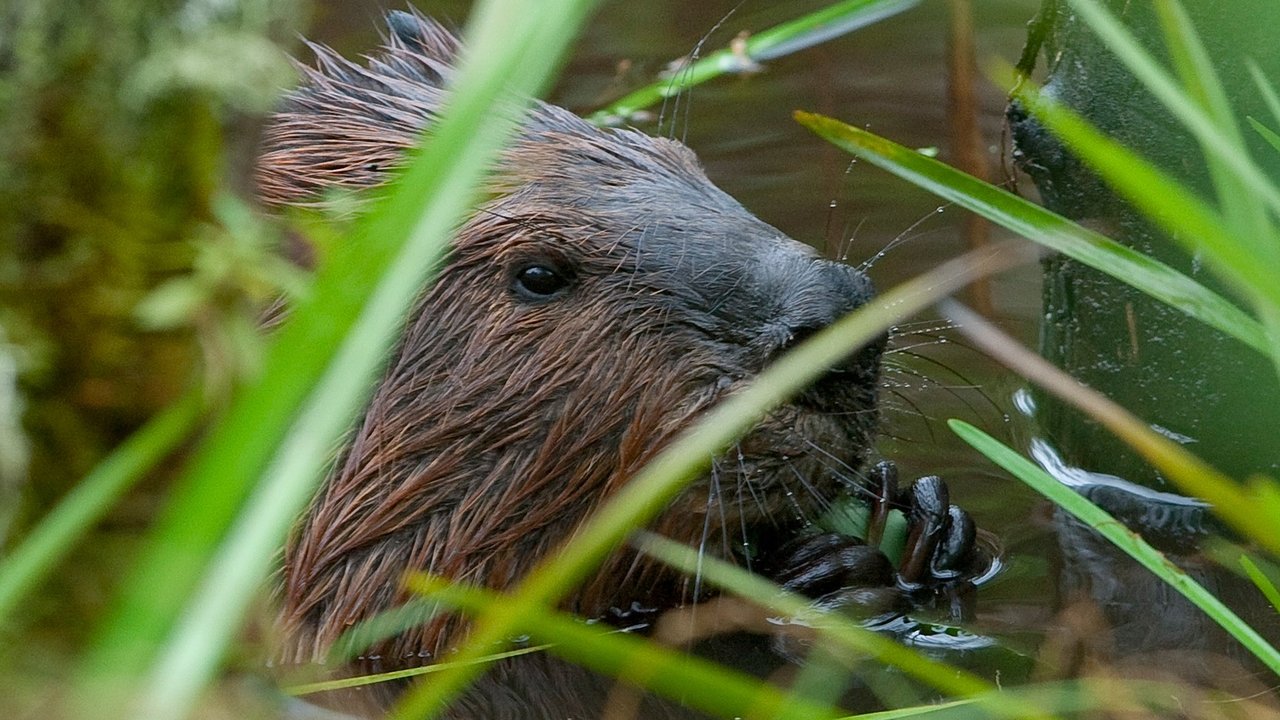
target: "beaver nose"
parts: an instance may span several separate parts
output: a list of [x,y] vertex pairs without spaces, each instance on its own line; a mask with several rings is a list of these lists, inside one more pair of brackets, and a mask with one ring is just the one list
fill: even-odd
[[849,266],[821,259],[808,259],[803,265],[791,269],[793,281],[785,284],[786,289],[776,327],[784,335],[774,351],[780,354],[832,324],[839,318],[865,304],[875,294],[870,281],[865,274]]

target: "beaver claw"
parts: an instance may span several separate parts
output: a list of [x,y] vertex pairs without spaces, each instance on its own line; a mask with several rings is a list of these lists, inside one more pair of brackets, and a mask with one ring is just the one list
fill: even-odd
[[[978,547],[976,526],[967,512],[950,503],[947,484],[936,476],[921,477],[904,489],[899,488],[896,466],[884,460],[872,469],[872,480],[878,491],[872,507],[873,524],[868,528],[868,542],[879,542],[884,519],[892,508],[902,511],[907,519],[907,535],[898,569],[897,585],[918,605],[940,600],[947,601],[954,614],[961,614],[962,601],[972,592],[972,580],[985,565],[983,554]],[[878,527],[873,523],[878,517],[881,523]]]

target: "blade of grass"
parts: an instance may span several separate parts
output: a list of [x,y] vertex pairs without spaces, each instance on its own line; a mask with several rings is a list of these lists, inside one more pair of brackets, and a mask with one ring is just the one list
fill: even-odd
[[[547,651],[565,659],[723,717],[812,717],[829,717],[833,709],[782,692],[779,688],[694,656],[686,655],[624,631],[609,630],[553,610],[538,610],[521,630],[532,637],[548,639]],[[1042,717],[1056,712],[1077,713],[1100,709],[1137,711],[1149,708],[1170,710],[1181,707],[1172,687],[1168,683],[1118,680],[1108,678],[1049,683],[1018,688],[993,687],[963,700],[841,717],[841,720],[889,720],[927,716],[933,718]],[[409,588],[475,616],[510,602],[510,596],[449,583],[445,579],[417,576],[408,579]],[[673,556],[680,566],[691,567],[697,564],[682,557],[692,550],[671,542]],[[737,568],[729,569],[750,582],[759,579]]]
[[[1087,694],[1082,698],[1030,699],[1019,694],[1035,696],[1047,693],[1052,698],[1052,686],[1024,687],[1013,692],[993,685],[965,671],[927,657],[864,628],[838,613],[822,614],[812,625],[829,642],[851,652],[868,654],[878,661],[899,667],[903,672],[945,692],[964,697],[963,701],[949,704],[952,709],[971,708],[975,716],[1024,718],[1045,717],[1054,712],[1079,712],[1092,703],[1102,706],[1097,694]],[[730,593],[750,600],[785,616],[813,619],[814,614],[807,599],[786,592],[767,580],[716,558],[701,557],[697,550],[651,532],[642,532],[635,543],[639,549],[668,564],[687,573],[699,572],[704,580]],[[895,717],[910,717],[927,713],[923,707],[857,716],[882,720]],[[1163,684],[1139,685],[1156,689],[1143,695],[1153,700],[1167,698],[1170,688]],[[1119,709],[1114,705],[1106,705],[1112,711]]]
[[[285,686],[280,689],[287,694],[297,696],[347,689],[380,683],[412,678],[441,671],[449,666],[449,661],[440,663],[381,673]],[[552,644],[541,644],[483,656],[473,662],[492,663],[506,659],[548,650],[552,648]]]
[[[1261,351],[1270,358],[1280,374],[1280,284],[1273,281],[1280,268],[1271,259],[1275,252],[1255,253],[1255,242],[1246,242],[1233,234],[1231,224],[1180,183],[1120,144],[1106,137],[1077,115],[1038,92],[1030,82],[1023,81],[1013,91],[1015,96],[1119,194],[1141,211],[1172,239],[1181,244],[1194,256],[1203,256],[1211,268],[1224,280],[1253,302],[1262,326]],[[1279,249],[1280,238],[1272,235],[1265,239]]]
[[437,604],[419,600],[413,600],[386,610],[358,623],[343,633],[328,651],[325,663],[342,664],[356,657],[377,643],[391,638],[413,627],[426,624],[442,610]]
[[[1187,188],[1121,144],[1105,136],[1079,116],[1042,94],[1025,80],[1014,91],[1014,96],[1119,193],[1192,253],[1203,253],[1224,278],[1233,282],[1247,296],[1252,296],[1255,288],[1269,275],[1253,254],[1231,233],[1229,224],[1220,214]],[[1280,300],[1280,291],[1273,293]]]
[[1250,59],[1246,63],[1247,68],[1275,123],[1280,124],[1280,95],[1260,67],[1254,60]]
[[[1239,154],[1248,157],[1248,149],[1236,121],[1230,101],[1208,54],[1184,9],[1176,0],[1156,0],[1154,5],[1165,39],[1165,43],[1189,101],[1195,102],[1212,122],[1218,135]],[[1207,148],[1202,140],[1201,145],[1215,189],[1219,206],[1241,240],[1250,241],[1259,257],[1270,257],[1273,269],[1279,248],[1274,242],[1275,234],[1267,214],[1266,207],[1231,168]]]
[[[1069,0],[1082,18],[1148,89],[1196,138],[1204,153],[1229,232],[1220,237],[1201,235],[1193,252],[1203,251],[1228,269],[1227,279],[1244,285],[1243,292],[1254,301],[1270,342],[1270,355],[1280,377],[1280,287],[1273,281],[1280,268],[1280,239],[1267,211],[1280,212],[1280,190],[1254,163],[1236,123],[1230,103],[1210,59],[1182,6],[1175,0],[1158,0],[1154,4],[1173,63],[1187,89],[1179,88],[1120,21],[1094,0]],[[1090,142],[1079,135],[1073,138],[1056,129],[1110,184],[1142,208],[1141,201],[1134,196],[1137,164],[1109,168],[1101,163],[1113,163],[1118,158],[1090,153]],[[1163,213],[1154,212],[1150,203],[1143,209],[1157,219],[1172,216],[1184,209],[1165,196]],[[1180,237],[1177,229],[1166,228],[1171,237]],[[1075,130],[1079,133],[1089,130],[1083,125]],[[1240,255],[1248,260],[1231,262]]]
[[186,392],[168,408],[155,416],[123,443],[78,483],[0,563],[0,626],[25,597],[74,545],[120,498],[134,484],[149,472],[195,429],[204,409],[203,396],[198,388]]
[[1182,447],[1162,435],[1099,392],[1080,383],[1019,344],[976,313],[953,300],[940,305],[944,315],[952,320],[977,348],[1101,423],[1132,447],[1183,492],[1212,504],[1215,513],[1231,526],[1274,552],[1280,552],[1280,517],[1258,510],[1275,506],[1251,487],[1242,485],[1219,472]]
[[844,0],[800,18],[792,20],[756,34],[747,39],[743,48],[726,48],[713,53],[681,69],[670,78],[665,78],[632,92],[589,116],[588,120],[599,125],[609,125],[625,120],[638,111],[652,106],[695,86],[738,68],[745,61],[765,61],[808,47],[856,30],[915,6],[920,0]]
[[[140,671],[164,636],[170,637],[152,662],[143,714],[166,718],[181,717],[209,677],[248,599],[264,576],[290,519],[307,497],[334,442],[361,401],[405,311],[442,255],[450,231],[468,209],[480,178],[514,127],[518,112],[494,104],[508,92],[532,96],[543,84],[591,2],[565,0],[552,7],[492,0],[477,7],[472,44],[460,60],[456,91],[432,134],[429,153],[421,151],[377,209],[359,225],[356,236],[321,269],[311,301],[296,312],[273,345],[262,381],[246,390],[201,455],[162,520],[149,550],[88,662],[85,677],[100,691],[115,678]],[[280,444],[269,476],[240,515],[235,513],[275,444]],[[288,420],[314,383],[306,408],[290,429]],[[234,531],[214,556],[219,537],[234,519]],[[512,35],[511,18],[533,17]]]
[[947,422],[955,433],[989,459],[1093,529],[1153,573],[1203,611],[1273,672],[1280,673],[1280,653],[1217,598],[1156,550],[1110,515],[1009,448],[977,428],[960,420],[952,419]]
[[[835,145],[943,198],[955,203],[1027,238],[1119,279],[1264,353],[1269,353],[1268,340],[1260,325],[1235,305],[1176,270],[1025,200],[876,135],[820,115],[797,112],[796,117],[800,123]],[[1202,224],[1212,227],[1218,221],[1206,209]]]
[[[648,689],[702,711],[728,718],[755,718],[834,719],[844,714],[835,708],[791,696],[773,685],[695,656],[683,654],[631,634],[594,625],[552,610],[542,609],[527,615],[516,629],[549,644],[549,652],[595,671],[612,676],[633,687]],[[511,601],[510,597],[429,577],[413,576],[406,581],[408,589],[477,616],[501,612]],[[421,717],[400,713],[397,718]],[[475,663],[470,659],[461,662]]]
[[[1157,0],[1155,6],[1165,37],[1165,41],[1178,73],[1191,97],[1215,124],[1218,134],[1240,154],[1248,158],[1249,151],[1235,118],[1232,106],[1209,56],[1183,7],[1175,0]],[[1216,192],[1218,202],[1240,245],[1249,249],[1256,262],[1269,270],[1273,279],[1280,271],[1280,238],[1265,205],[1249,188],[1246,181],[1200,142]],[[1271,341],[1273,363],[1280,378],[1280,303],[1268,298],[1266,291],[1273,283],[1251,288],[1254,304]]]
[[1256,132],[1276,150],[1280,153],[1280,134],[1278,134],[1252,117],[1247,117],[1246,119]]
[[[567,545],[537,567],[514,591],[500,613],[486,613],[477,619],[468,643],[458,651],[457,658],[464,661],[487,653],[513,635],[513,628],[526,623],[530,612],[556,603],[625,539],[629,533],[655,517],[680,490],[702,474],[715,456],[758,421],[765,411],[811,383],[821,372],[892,325],[981,276],[1030,259],[1027,254],[1007,245],[967,254],[892,290],[810,338],[765,371],[746,389],[720,403],[655,457],[576,533]],[[434,677],[432,683],[420,684],[406,693],[397,709],[398,718],[419,717],[440,711],[484,666],[469,665]]]
[[1240,147],[1232,144],[1229,138],[1222,135],[1214,121],[1183,90],[1114,16],[1095,0],[1067,0],[1079,15],[1102,40],[1105,45],[1143,84],[1161,104],[1193,134],[1210,155],[1221,161],[1235,173],[1249,190],[1263,200],[1272,211],[1280,214],[1280,190]]
[[1242,554],[1239,558],[1239,563],[1250,580],[1264,595],[1273,608],[1280,612],[1280,591],[1271,580],[1257,565],[1251,558]]

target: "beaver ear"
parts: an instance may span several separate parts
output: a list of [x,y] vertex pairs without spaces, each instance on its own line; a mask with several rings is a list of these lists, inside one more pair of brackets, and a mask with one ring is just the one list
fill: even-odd
[[363,65],[345,59],[323,46],[308,43],[316,58],[315,68],[298,65],[304,84],[287,95],[281,107],[264,130],[263,147],[256,172],[259,197],[268,204],[322,203],[326,189],[368,187],[384,181],[388,170],[403,163],[405,151],[416,143],[424,127],[432,123],[443,103],[459,49],[459,41],[446,27],[413,12],[392,12],[386,20],[391,31],[382,50]]
[[413,11],[392,11],[388,13],[386,20],[390,33],[387,43],[389,52],[386,60],[393,62],[411,57],[421,69],[428,69],[435,77],[427,78],[432,84],[441,85],[450,75],[460,48],[458,37],[438,22]]

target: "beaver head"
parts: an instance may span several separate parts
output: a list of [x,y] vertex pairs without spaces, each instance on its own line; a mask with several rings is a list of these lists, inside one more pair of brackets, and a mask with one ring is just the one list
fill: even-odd
[[[691,151],[679,143],[630,131],[604,131],[557,107],[539,103],[493,173],[491,193],[461,230],[435,283],[418,301],[364,415],[285,551],[282,596],[287,661],[312,662],[350,625],[406,600],[399,579],[415,569],[493,588],[507,588],[573,533],[580,523],[655,454],[717,401],[741,388],[787,348],[867,301],[873,290],[863,273],[827,260],[758,219],[708,181]],[[396,13],[386,48],[362,67],[317,47],[318,63],[269,127],[258,179],[266,202],[278,205],[318,202],[326,189],[376,185],[429,125],[442,105],[458,41],[439,26],[415,15]],[[812,519],[836,491],[863,466],[875,425],[880,346],[864,349],[795,400],[774,411],[654,522],[655,531],[729,559],[770,528],[793,527]],[[652,561],[621,551],[569,601],[569,609],[594,617],[616,608],[672,606],[697,599],[683,578]],[[383,659],[431,657],[448,646],[458,629],[456,619],[438,618],[379,647]]]

